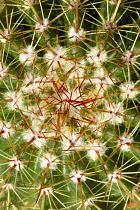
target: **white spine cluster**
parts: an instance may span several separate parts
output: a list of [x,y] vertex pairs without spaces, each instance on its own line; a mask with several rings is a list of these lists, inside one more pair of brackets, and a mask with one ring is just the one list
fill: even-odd
[[[94,116],[90,116],[90,119],[89,117],[87,122],[86,124],[86,120],[84,124],[87,126],[88,123],[88,126],[96,136],[101,136],[102,134],[102,132],[103,126],[105,122],[103,113],[100,113],[96,114]],[[89,119],[91,123],[89,125]]]
[[101,89],[106,90],[109,86],[114,84],[114,80],[110,78],[108,74],[107,73],[103,68],[99,68],[101,69],[97,69],[95,72],[92,82],[95,84],[96,84],[96,86],[98,89],[103,88]]
[[71,93],[70,90],[69,90],[65,92],[66,93],[62,95],[63,104],[62,102],[61,106],[61,110],[64,112],[68,112],[69,117],[77,117],[77,113],[80,108],[81,102],[81,95],[79,91],[77,90],[73,90]]
[[136,89],[135,91],[135,86],[133,82],[127,82],[125,83],[120,85],[120,91],[123,93],[120,94],[123,99],[134,99],[137,95],[139,93]]
[[36,0],[26,0],[22,3],[24,3],[23,6],[26,10],[30,9],[30,3],[31,5],[36,3]]
[[4,94],[6,100],[7,100],[6,104],[8,108],[12,110],[16,110],[22,107],[23,105],[22,94],[20,92],[14,91],[12,92],[6,92],[5,95]]
[[47,168],[48,167],[50,169],[55,170],[57,167],[57,163],[58,165],[59,160],[56,156],[50,153],[46,153],[41,156],[43,156],[40,160],[40,164],[41,168]]
[[78,8],[80,4],[80,0],[70,0],[70,9],[74,9],[76,6],[76,1],[78,1]]
[[85,204],[84,202],[85,207],[89,207],[93,206],[94,199],[92,198],[88,198],[85,202]]
[[1,61],[0,64],[0,79],[3,79],[4,75],[5,76],[8,69],[8,67],[6,67]]
[[70,175],[71,182],[72,181],[75,183],[80,183],[86,181],[86,176],[85,176],[83,171],[73,171]]
[[136,62],[136,58],[135,54],[128,50],[122,54],[122,62],[127,65],[132,65]]
[[27,0],[25,0],[24,3],[23,7],[26,9],[30,9],[30,5]]
[[6,190],[10,189],[14,189],[13,188],[12,184],[4,184],[2,187],[2,189]]
[[0,40],[2,43],[6,43],[7,39],[9,39],[9,37],[12,33],[13,32],[8,29],[4,29],[4,32],[0,34]]
[[27,115],[31,121],[32,123],[32,127],[35,128],[33,127],[38,127],[38,126],[42,125],[42,124],[46,118],[46,111],[45,107],[43,103],[39,103],[37,107],[37,105],[25,107],[23,111],[25,115]]
[[78,138],[78,135],[75,133],[68,130],[68,128],[65,128],[61,131],[65,134],[63,135],[62,136],[62,141],[63,139],[62,144],[63,150],[67,153],[74,151],[79,150],[84,148],[84,144],[82,143],[81,138]]
[[106,20],[104,27],[104,29],[111,33],[113,33],[117,28],[117,24],[113,22],[107,21]]
[[68,37],[72,43],[73,42],[80,41],[84,39],[85,35],[84,29],[83,28],[77,29],[74,27],[70,27],[68,33]]
[[59,45],[58,45],[52,50],[54,51],[51,51],[47,52],[44,56],[45,61],[46,61],[48,66],[51,65],[51,68],[54,69],[59,67],[59,63],[61,66],[65,66],[66,64],[66,59],[65,61],[66,53],[66,49],[63,47]]
[[34,127],[31,131],[31,129],[26,130],[22,135],[23,136],[23,140],[28,141],[26,142],[31,142],[31,144],[38,148],[41,148],[46,142],[45,132],[42,131],[44,130],[40,131],[39,127]]
[[94,161],[98,160],[99,156],[102,156],[105,152],[106,149],[103,143],[98,140],[94,140],[93,143],[89,144],[88,146],[89,150],[88,148],[88,154],[93,160]]
[[111,0],[109,3],[112,5],[116,5],[118,2],[118,0]]
[[44,86],[45,88],[45,83],[44,79],[42,79],[39,75],[35,74],[28,72],[30,73],[27,73],[23,82],[23,84],[22,91],[26,93],[33,93],[31,94],[35,93],[39,93]]
[[41,195],[48,195],[53,193],[53,189],[50,187],[46,187],[48,188],[43,188],[41,191]]
[[41,23],[39,22],[38,21],[35,27],[35,30],[38,32],[42,32],[42,33],[48,29],[49,27],[49,21],[46,17]]
[[134,195],[138,193],[139,191],[138,187],[133,187],[131,191],[132,194]]
[[9,161],[9,165],[12,169],[14,167],[15,170],[19,171],[23,169],[24,167],[23,163],[15,156],[13,156]]
[[4,138],[8,138],[12,136],[14,132],[10,123],[8,122],[4,122],[0,121],[0,133]]
[[33,63],[36,58],[36,54],[34,48],[30,45],[28,45],[27,48],[25,48],[23,52],[19,54],[19,59],[21,63],[28,66],[29,65]]
[[123,120],[124,110],[122,103],[120,101],[117,105],[117,103],[112,103],[108,105],[109,104],[104,105],[106,106],[106,111],[104,115],[107,121],[109,121],[110,124],[117,124],[122,123],[124,119]]
[[118,145],[122,151],[126,152],[130,150],[130,145],[133,141],[133,137],[128,136],[130,135],[124,134],[120,139],[120,141]]
[[121,172],[117,170],[115,171],[110,174],[108,174],[108,179],[114,183],[117,183],[120,178],[121,180]]
[[104,51],[99,50],[97,47],[92,47],[94,48],[91,48],[89,53],[87,55],[87,59],[89,63],[95,63],[93,64],[97,67],[102,65],[101,64],[105,62],[107,59],[107,53]]

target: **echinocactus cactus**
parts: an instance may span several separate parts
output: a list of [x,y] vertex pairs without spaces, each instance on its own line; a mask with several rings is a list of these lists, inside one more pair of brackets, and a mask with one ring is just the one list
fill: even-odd
[[0,4],[0,134],[0,209],[22,210],[26,209],[41,210],[62,210],[66,209],[71,210],[119,210],[139,209],[140,203],[140,136],[139,132],[140,122],[139,112],[140,102],[139,87],[140,53],[140,4],[139,0],[48,0],[2,0]]

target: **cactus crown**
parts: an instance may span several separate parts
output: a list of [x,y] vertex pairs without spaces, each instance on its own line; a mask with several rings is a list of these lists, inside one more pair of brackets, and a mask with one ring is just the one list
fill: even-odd
[[0,90],[0,185],[1,189],[0,198],[0,209],[31,209],[35,210],[52,209],[85,210],[96,209],[101,210],[138,209],[140,198],[139,178],[140,140],[139,128],[140,124],[139,112],[140,100],[139,89],[140,49],[140,5],[139,1],[119,0],[92,1],[86,0],[25,0],[14,1],[10,0],[2,1],[0,7]]

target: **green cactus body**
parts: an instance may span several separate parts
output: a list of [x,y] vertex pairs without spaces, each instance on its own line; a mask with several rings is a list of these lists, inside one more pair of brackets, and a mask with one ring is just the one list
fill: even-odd
[[33,0],[19,1],[6,0],[0,2],[0,189],[0,209],[22,210],[26,209],[41,210],[76,210],[123,210],[133,209],[138,210],[140,205],[140,168],[140,136],[139,132],[140,122],[139,113],[140,99],[139,95],[140,43],[140,1],[118,0],[92,1],[86,0]]

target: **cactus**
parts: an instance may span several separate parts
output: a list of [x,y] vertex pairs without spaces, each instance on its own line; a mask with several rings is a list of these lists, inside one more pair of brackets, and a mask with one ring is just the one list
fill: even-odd
[[2,0],[0,4],[0,95],[0,209],[21,210],[25,209],[42,210],[66,209],[71,210],[116,210],[139,209],[140,201],[140,172],[139,168],[140,164],[140,136],[139,132],[140,122],[139,114],[140,98],[139,92],[140,46],[140,5],[139,0],[107,0],[103,1],[85,0],[12,0]]

